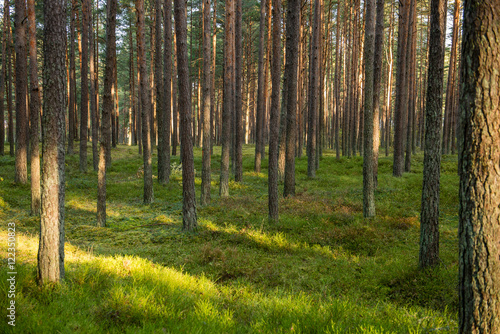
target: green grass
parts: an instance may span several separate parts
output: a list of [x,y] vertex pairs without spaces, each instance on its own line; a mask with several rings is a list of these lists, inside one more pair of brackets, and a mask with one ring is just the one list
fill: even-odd
[[[6,318],[0,322],[0,332],[37,333],[449,333],[457,331],[457,266],[458,184],[456,156],[445,156],[442,162],[440,248],[441,266],[421,272],[418,267],[419,220],[423,159],[422,153],[413,156],[412,172],[397,178],[392,177],[392,158],[380,157],[379,162],[379,184],[376,194],[377,218],[367,220],[362,218],[362,159],[358,157],[336,159],[331,150],[325,152],[315,179],[307,179],[307,157],[297,158],[296,197],[280,200],[280,222],[272,225],[267,220],[267,159],[261,174],[253,173],[253,146],[244,146],[244,177],[242,183],[230,182],[230,198],[222,199],[218,196],[220,147],[216,147],[212,161],[212,204],[198,208],[199,229],[194,233],[182,233],[182,181],[180,172],[175,172],[167,186],[154,185],[155,202],[149,206],[142,203],[143,181],[139,170],[142,163],[136,147],[119,146],[113,153],[113,163],[108,174],[108,227],[96,227],[97,175],[89,164],[89,172],[83,176],[78,170],[78,155],[68,156],[66,162],[66,277],[63,284],[39,288],[36,283],[36,260],[38,245],[39,218],[29,216],[30,186],[14,184],[14,159],[8,156],[0,157],[0,234],[7,236],[6,222],[15,222],[17,230],[17,263],[16,328],[8,327]],[[5,314],[7,305],[6,262],[4,259],[0,279],[0,304]],[[194,148],[195,158],[197,197],[201,181],[201,149]],[[8,252],[4,241],[0,250],[5,259]],[[172,158],[172,163],[179,164],[179,156]]]

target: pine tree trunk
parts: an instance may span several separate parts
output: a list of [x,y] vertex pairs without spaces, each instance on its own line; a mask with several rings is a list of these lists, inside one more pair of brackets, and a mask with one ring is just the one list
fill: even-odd
[[165,115],[164,120],[163,129],[159,129],[163,144],[163,156],[162,158],[164,166],[164,179],[165,183],[169,182],[171,170],[170,165],[170,144],[172,112],[172,100],[171,98],[172,90],[172,25],[171,21],[172,15],[172,0],[164,0],[164,49],[163,54],[164,58],[163,60],[164,64],[163,71],[163,87],[164,113]]
[[70,60],[70,67],[69,71],[70,79],[69,104],[68,113],[68,126],[68,150],[67,148],[68,155],[74,155],[74,145],[76,121],[76,75],[75,52],[75,32],[76,8],[72,5],[70,23],[70,38],[69,42],[70,46],[69,56]]
[[234,115],[235,119],[235,127],[234,131],[235,135],[235,157],[234,166],[235,182],[241,182],[243,177],[242,156],[243,131],[242,116],[242,40],[242,0],[236,0],[235,23],[235,34],[234,32],[235,40],[234,46],[235,54],[234,53],[235,61],[235,70],[234,74],[235,78],[235,93],[234,97],[235,113]]
[[5,85],[7,69],[7,47],[6,47],[8,39],[7,38],[8,33],[7,26],[7,16],[5,12],[8,10],[8,0],[6,0],[7,3],[4,7],[3,21],[3,25],[1,29],[3,30],[2,39],[2,46],[0,80],[0,156],[3,156],[5,153],[5,126],[4,105],[4,101],[5,91],[6,85]]
[[181,150],[183,189],[183,230],[188,231],[194,231],[197,227],[197,220],[195,191],[195,182],[192,140],[190,131],[191,117],[191,102],[189,86],[189,72],[187,42],[186,7],[186,3],[181,0],[174,0],[175,29],[177,37],[178,82],[179,86],[179,110],[181,125]]
[[[94,40],[93,20],[89,12],[89,53],[90,51],[89,59],[90,91],[90,95],[89,97],[90,101],[91,119],[92,141],[93,163],[93,167],[94,171],[98,171],[99,160],[98,143],[99,139],[98,130],[99,117],[98,112],[96,92],[95,77],[96,77],[95,70],[95,59]],[[91,10],[93,7],[93,2],[94,1],[90,0]]]
[[284,188],[284,197],[295,195],[295,159],[296,137],[297,128],[296,124],[297,110],[298,71],[299,54],[300,32],[300,25],[301,21],[300,12],[300,0],[289,0],[287,8],[286,39],[286,59],[285,70],[287,90],[286,115],[286,120],[287,124],[286,129],[285,175]]
[[225,197],[229,196],[229,166],[231,139],[231,135],[230,131],[231,127],[231,117],[233,104],[234,74],[233,75],[234,67],[234,50],[233,46],[234,40],[234,0],[226,0],[225,28],[224,45],[224,96],[222,122],[222,146],[221,163],[220,186],[219,193],[221,197]]
[[113,64],[116,57],[116,22],[117,0],[107,0],[106,48],[106,59],[104,81],[104,90],[101,129],[101,136],[99,156],[98,185],[97,216],[97,225],[101,227],[106,227],[106,185],[107,157],[110,147],[109,143],[111,126],[110,121],[113,107],[112,86],[115,80],[116,73],[113,69]]
[[258,79],[257,100],[256,123],[256,133],[255,156],[255,163],[254,168],[255,172],[260,173],[263,154],[262,150],[263,142],[263,121],[265,110],[265,93],[264,88],[265,80],[264,73],[265,33],[266,0],[261,0],[260,17],[259,43],[258,62]]
[[151,105],[151,98],[148,73],[146,65],[145,35],[144,0],[136,0],[137,18],[137,37],[139,62],[140,82],[141,114],[142,130],[143,162],[144,164],[144,204],[152,203],[154,199],[153,189],[152,174],[151,140],[151,129],[150,125]]
[[210,128],[211,122],[211,90],[212,92],[211,85],[213,73],[211,71],[210,45],[211,41],[210,30],[210,0],[204,0],[203,3],[203,81],[203,87],[202,91],[203,95],[202,103],[203,117],[203,132],[202,175],[201,194],[200,205],[205,205],[210,203],[211,175],[211,132]]
[[36,34],[35,7],[35,0],[28,0],[29,39],[30,74],[30,98],[30,113],[31,129],[30,133],[31,165],[31,215],[39,215],[41,202],[40,173],[39,137],[40,109],[41,108],[40,97],[40,93],[38,85],[38,74],[37,57]]
[[162,32],[161,27],[162,17],[161,0],[155,0],[155,22],[156,26],[155,45],[155,74],[154,78],[155,82],[156,98],[156,110],[158,126],[158,143],[157,147],[158,155],[158,182],[161,184],[166,184],[168,180],[166,161],[166,139],[165,137],[167,116],[166,115],[168,111],[166,105],[165,96],[164,98],[165,88],[164,86],[165,82],[163,75],[164,68],[163,70],[162,43]]
[[81,48],[81,90],[80,119],[80,171],[86,174],[87,168],[87,161],[88,119],[88,105],[89,97],[88,76],[89,68],[88,70],[89,57],[88,53],[89,49],[89,44],[88,40],[89,34],[89,19],[90,15],[89,0],[82,0],[82,17],[81,40],[82,47]]
[[278,187],[278,169],[279,127],[280,109],[279,111],[280,97],[281,65],[281,0],[273,0],[273,19],[272,36],[273,34],[271,71],[272,85],[272,90],[269,128],[270,132],[269,139],[269,158],[268,181],[268,195],[269,217],[270,221],[278,222],[279,218]]
[[426,112],[425,142],[421,215],[420,249],[419,256],[419,264],[421,268],[438,265],[439,261],[439,202],[440,168],[441,156],[440,152],[441,144],[442,96],[444,69],[444,45],[446,21],[446,0],[431,0],[431,14],[429,44],[430,49],[429,54],[428,85],[427,89]]
[[21,0],[15,0],[15,49],[16,53],[15,70],[15,77],[16,83],[15,87],[16,101],[16,140],[15,163],[15,183],[26,184],[28,181],[27,164],[28,134],[28,119],[26,102],[27,76],[26,31],[27,20],[25,20],[26,14],[26,8],[25,1]]
[[498,35],[500,28],[500,8],[495,0],[487,0],[476,2],[465,0],[464,5],[463,37],[460,78],[461,95],[460,100],[460,117],[458,141],[460,185],[459,196],[460,201],[459,218],[459,333],[500,333],[500,249],[499,245],[500,235],[500,170],[500,132],[498,131],[500,122],[498,84],[500,80],[498,69],[500,65],[500,42]]
[[64,145],[66,98],[66,66],[65,62],[66,50],[66,21],[60,19],[66,15],[66,0],[61,0],[44,1],[44,31],[43,52],[45,59],[51,59],[44,62],[43,74],[44,82],[44,108],[42,120],[42,154],[43,158],[41,178],[42,182],[41,195],[41,216],[37,274],[39,284],[43,285],[50,282],[58,282],[64,278],[64,220],[65,178]]
[[413,146],[414,130],[415,99],[415,87],[416,79],[415,75],[416,71],[416,64],[415,60],[416,52],[416,0],[411,0],[408,28],[408,40],[407,53],[406,57],[408,94],[407,115],[406,145],[405,163],[404,172],[411,172],[411,155]]

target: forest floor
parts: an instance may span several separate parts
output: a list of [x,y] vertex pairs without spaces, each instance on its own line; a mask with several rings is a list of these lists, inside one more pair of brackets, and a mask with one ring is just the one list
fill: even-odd
[[[135,147],[121,146],[113,150],[113,162],[108,174],[108,227],[96,227],[97,172],[92,171],[90,145],[89,150],[89,173],[79,173],[78,154],[66,158],[65,260],[66,277],[62,285],[38,287],[36,281],[39,217],[30,217],[30,185],[14,185],[14,159],[8,156],[0,156],[0,222],[2,268],[0,276],[1,333],[333,333],[451,333],[457,331],[458,279],[458,181],[456,156],[444,156],[442,160],[440,221],[440,255],[442,262],[437,268],[423,271],[418,269],[419,224],[423,161],[422,153],[413,156],[412,171],[399,178],[392,177],[392,156],[379,158],[378,188],[375,195],[377,218],[367,220],[362,218],[362,161],[361,157],[335,159],[334,153],[326,149],[315,179],[307,179],[307,157],[297,159],[295,197],[280,200],[280,222],[272,225],[267,221],[267,158],[263,164],[262,173],[253,172],[254,146],[244,146],[244,177],[241,183],[230,182],[230,198],[219,198],[220,147],[215,147],[212,159],[212,203],[198,209],[198,230],[194,233],[182,233],[182,183],[178,156],[172,157],[173,170],[170,183],[165,186],[154,183],[155,202],[150,205],[143,205],[142,160]],[[6,316],[8,283],[7,278],[7,225],[15,221],[17,237],[16,270],[16,327],[8,326]],[[198,200],[201,182],[201,149],[195,148],[196,188]]]

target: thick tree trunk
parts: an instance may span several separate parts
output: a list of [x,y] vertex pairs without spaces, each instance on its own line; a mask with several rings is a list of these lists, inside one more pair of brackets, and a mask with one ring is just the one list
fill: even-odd
[[136,0],[137,16],[137,37],[139,62],[140,82],[140,91],[142,120],[142,141],[143,151],[144,173],[144,204],[152,203],[154,199],[153,189],[152,174],[151,140],[150,113],[151,115],[151,95],[149,89],[149,79],[146,64],[145,35],[144,0]]
[[15,76],[16,84],[15,88],[16,100],[16,141],[15,164],[15,183],[27,184],[28,180],[27,166],[28,132],[28,119],[26,102],[27,84],[27,65],[26,42],[26,31],[27,21],[25,20],[26,14],[26,6],[24,0],[16,0],[15,3],[15,49],[16,53],[15,70]]
[[189,92],[189,72],[187,42],[186,7],[185,1],[180,0],[174,0],[175,29],[177,37],[178,80],[179,86],[179,110],[181,125],[181,150],[183,189],[183,230],[188,231],[194,231],[197,227],[197,217],[196,208],[193,151],[190,127],[191,121],[191,100]]
[[272,89],[269,130],[270,128],[269,143],[269,158],[268,181],[268,195],[269,217],[270,221],[278,222],[279,218],[278,191],[278,172],[279,122],[280,112],[279,108],[280,100],[281,62],[281,0],[273,0],[273,23],[272,32],[273,36],[272,53],[273,54],[271,66]]
[[210,127],[211,123],[211,90],[212,92],[211,85],[213,73],[211,71],[210,45],[211,41],[210,30],[210,0],[204,0],[203,3],[203,87],[202,91],[203,95],[202,101],[203,119],[203,134],[202,173],[201,196],[200,202],[202,206],[210,203],[211,175],[211,131]]
[[41,105],[40,100],[40,93],[38,85],[38,74],[37,57],[36,34],[35,7],[35,0],[28,0],[29,40],[30,74],[30,98],[30,117],[31,125],[30,138],[31,160],[31,215],[40,215],[41,196],[40,181],[40,167],[39,144],[39,129]]
[[500,8],[496,0],[475,1],[465,0],[464,6],[463,37],[461,71],[460,121],[458,139],[460,185],[459,196],[460,200],[459,219],[459,333],[500,333],[500,328],[500,205],[500,132],[499,93],[498,89],[500,61],[500,39],[498,38],[500,30]]
[[373,111],[374,91],[374,60],[375,38],[376,14],[376,4],[375,0],[367,0],[365,3],[366,8],[365,15],[365,38],[364,45],[365,79],[364,120],[364,125],[363,166],[363,217],[371,217],[375,216],[374,180],[374,169],[373,152],[374,140],[373,136],[374,128],[374,115]]
[[446,0],[431,0],[431,14],[429,44],[430,48],[429,55],[428,84],[427,90],[426,113],[425,142],[422,197],[421,212],[421,228],[420,241],[419,264],[421,268],[438,265],[439,261],[439,203],[440,169],[441,156],[440,152],[441,142],[442,96],[444,69],[444,44],[446,28]]
[[116,73],[113,69],[113,64],[116,57],[116,22],[117,0],[107,0],[107,7],[106,42],[106,59],[104,81],[104,90],[101,129],[101,137],[99,157],[98,184],[97,215],[97,225],[101,227],[106,227],[106,183],[107,157],[110,147],[109,143],[111,126],[110,117],[113,107],[112,86],[115,80]]
[[59,282],[64,276],[64,218],[65,180],[64,143],[66,99],[66,66],[65,62],[66,48],[66,21],[60,19],[66,15],[66,0],[49,0],[44,2],[44,33],[43,52],[45,59],[51,59],[44,62],[44,110],[42,120],[42,153],[43,157],[42,164],[41,212],[40,235],[38,254],[38,266],[37,271],[38,281],[41,285],[51,282]]
[[285,174],[284,189],[284,197],[295,195],[295,159],[296,137],[297,128],[296,124],[297,110],[298,71],[300,32],[300,25],[301,21],[300,12],[300,0],[289,0],[287,8],[286,39],[286,58],[285,71],[287,88],[286,119],[287,124],[286,129]]

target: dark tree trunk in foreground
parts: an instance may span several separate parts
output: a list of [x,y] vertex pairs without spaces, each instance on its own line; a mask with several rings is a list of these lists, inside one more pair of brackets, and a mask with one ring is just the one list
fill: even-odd
[[81,42],[82,46],[81,59],[81,84],[80,123],[80,171],[86,174],[87,168],[87,149],[88,127],[88,101],[89,97],[88,78],[88,65],[89,61],[88,57],[89,45],[88,41],[89,33],[89,21],[90,15],[89,0],[82,0],[82,30]]
[[460,200],[459,221],[459,333],[500,333],[500,205],[500,170],[500,134],[499,130],[500,121],[498,84],[500,80],[498,69],[500,68],[500,7],[495,0],[472,1],[466,0],[464,6],[463,41],[462,45],[459,147]]
[[265,0],[261,0],[260,17],[259,40],[258,63],[258,82],[257,97],[256,120],[255,162],[254,168],[255,172],[261,173],[261,164],[263,156],[262,148],[263,136],[263,120],[265,112],[265,94],[264,87],[265,83],[264,70],[265,36],[265,19],[266,9]]
[[40,101],[40,93],[38,85],[38,74],[37,57],[36,34],[35,5],[35,0],[28,0],[29,40],[30,74],[30,88],[31,92],[30,109],[30,118],[31,124],[30,139],[31,161],[31,214],[36,215],[40,214],[41,196],[40,189],[40,166],[39,143]]
[[15,42],[16,60],[15,64],[16,80],[16,131],[15,174],[15,183],[26,184],[28,181],[27,164],[28,134],[28,121],[26,101],[27,77],[26,31],[27,21],[26,19],[26,6],[24,0],[15,0]]
[[268,180],[268,195],[269,217],[270,220],[277,222],[279,218],[278,185],[278,169],[279,125],[280,112],[279,108],[281,72],[281,0],[273,0],[273,22],[272,31],[273,37],[271,70],[272,86],[271,103],[269,127],[269,157]]
[[194,165],[192,141],[190,128],[191,124],[191,99],[189,87],[189,70],[187,42],[186,3],[182,0],[174,0],[174,6],[175,28],[177,39],[177,47],[179,98],[180,131],[181,135],[181,154],[182,168],[183,190],[183,230],[188,231],[194,231],[197,227],[197,214],[196,209]]
[[163,54],[164,58],[163,77],[163,84],[164,116],[165,114],[163,128],[159,129],[160,133],[158,137],[162,136],[163,146],[163,155],[162,159],[165,166],[163,178],[164,183],[168,183],[169,181],[171,171],[170,166],[170,139],[171,133],[170,131],[171,127],[172,101],[171,97],[172,91],[172,20],[171,22],[172,14],[172,0],[164,0],[164,49]]
[[42,140],[42,168],[41,217],[37,275],[40,285],[51,282],[59,282],[64,276],[64,212],[65,190],[65,164],[64,160],[65,154],[64,146],[66,97],[66,21],[60,19],[66,15],[66,0],[45,0],[43,5],[44,19],[44,31],[43,52],[45,59],[51,61],[44,61],[43,73],[44,83],[44,108],[42,120],[43,124]]
[[143,157],[144,169],[144,204],[152,203],[154,199],[153,191],[152,172],[151,141],[151,128],[150,126],[151,102],[149,86],[149,78],[146,63],[145,36],[144,0],[136,0],[137,16],[137,38],[139,63],[140,81],[140,93],[141,109]]
[[311,47],[309,71],[308,114],[307,150],[308,160],[308,177],[313,178],[315,177],[317,168],[316,163],[317,137],[316,133],[317,129],[317,121],[319,86],[319,54],[320,38],[319,34],[320,18],[320,0],[315,0]]
[[224,47],[224,92],[223,96],[224,100],[223,106],[222,125],[222,146],[221,163],[220,186],[219,193],[221,197],[225,197],[229,196],[229,165],[231,138],[231,116],[234,103],[233,97],[234,81],[233,82],[234,77],[233,73],[234,69],[234,0],[226,0],[225,26]]
[[439,198],[440,176],[440,163],[442,97],[444,69],[444,45],[446,21],[446,0],[431,0],[431,12],[429,48],[428,87],[427,86],[425,140],[422,199],[421,210],[421,222],[419,264],[421,268],[438,265],[439,261]]
[[296,124],[297,110],[298,60],[299,52],[300,20],[300,0],[289,0],[287,9],[286,38],[286,58],[285,71],[287,88],[286,117],[287,124],[286,129],[285,175],[284,186],[284,197],[295,195],[295,152],[297,128]]
[[106,59],[104,81],[104,90],[101,129],[101,138],[99,154],[98,187],[97,212],[97,225],[101,227],[106,227],[106,183],[107,157],[110,147],[109,143],[111,123],[111,115],[113,108],[112,86],[115,81],[115,77],[116,73],[113,69],[113,64],[116,57],[116,35],[115,31],[116,25],[117,0],[108,0],[107,5],[106,46]]
[[373,141],[374,121],[373,109],[374,63],[375,33],[376,17],[376,5],[375,0],[366,0],[365,4],[366,8],[365,15],[365,41],[364,45],[365,79],[364,119],[363,162],[363,217],[375,217],[374,179],[374,170],[373,151],[374,139]]
[[203,133],[202,179],[201,190],[201,198],[200,202],[202,206],[210,203],[211,175],[211,133],[210,129],[211,119],[210,115],[211,105],[211,74],[211,59],[210,46],[211,42],[210,29],[210,0],[204,0],[203,3],[203,87],[202,91]]

